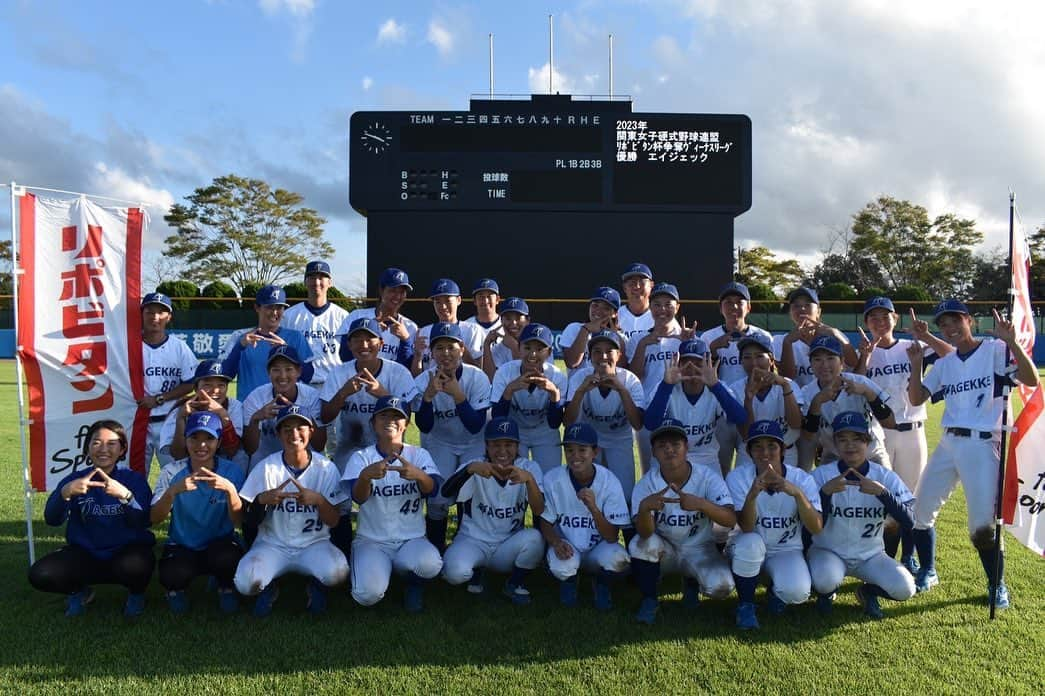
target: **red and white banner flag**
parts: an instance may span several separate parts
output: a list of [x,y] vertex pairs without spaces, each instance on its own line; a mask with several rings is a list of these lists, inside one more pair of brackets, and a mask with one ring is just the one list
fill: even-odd
[[86,199],[52,200],[25,193],[20,200],[18,251],[24,273],[19,280],[17,341],[28,387],[31,481],[36,490],[50,490],[63,476],[85,467],[84,440],[88,427],[98,419],[109,418],[124,424],[131,442],[127,463],[144,472],[144,444],[148,426],[148,411],[137,408],[135,399],[143,394],[140,299],[141,295],[141,243],[149,222],[146,211],[135,208],[103,208]]
[[[1014,537],[1037,554],[1045,556],[1045,459],[1041,456],[1045,449],[1045,420],[1041,417],[1045,409],[1042,387],[1030,388],[1021,385],[1019,391],[1024,407],[1014,424],[1014,431],[1009,440],[1008,459],[1002,504],[1002,516]],[[1013,231],[1012,287],[1015,291],[1012,318],[1018,342],[1028,355],[1032,355],[1036,331],[1030,300],[1029,283],[1030,253],[1021,225],[1015,225]]]

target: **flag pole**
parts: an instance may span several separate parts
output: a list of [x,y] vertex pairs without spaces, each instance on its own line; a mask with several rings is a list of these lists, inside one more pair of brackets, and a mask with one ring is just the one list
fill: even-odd
[[35,547],[33,523],[33,507],[32,500],[33,492],[29,469],[26,439],[26,428],[31,424],[26,415],[26,407],[24,397],[23,368],[21,358],[21,347],[18,343],[19,333],[19,295],[20,275],[24,272],[19,263],[19,240],[17,214],[18,210],[18,199],[25,195],[25,187],[16,185],[12,180],[10,185],[11,217],[11,228],[12,294],[15,337],[16,384],[19,413],[19,430],[22,454],[25,518],[30,567],[35,561]]

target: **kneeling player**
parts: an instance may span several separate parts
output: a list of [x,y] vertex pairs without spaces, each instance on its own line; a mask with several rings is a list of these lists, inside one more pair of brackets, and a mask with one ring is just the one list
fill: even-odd
[[498,572],[511,574],[503,592],[516,605],[530,604],[530,594],[523,584],[525,578],[540,562],[544,549],[544,542],[538,529],[525,528],[525,512],[528,504],[537,519],[545,509],[540,483],[543,474],[538,463],[519,457],[519,431],[515,422],[504,417],[491,420],[485,428],[486,458],[461,467],[442,486],[442,496],[460,505],[460,529],[444,555],[443,577],[452,585],[468,582],[468,592],[481,593],[483,588],[481,576],[483,566]]
[[751,425],[746,446],[749,460],[737,466],[727,477],[726,482],[738,513],[737,518],[741,533],[734,537],[729,548],[739,601],[735,624],[742,629],[757,629],[758,623],[755,613],[754,595],[762,571],[769,577],[768,606],[771,613],[782,614],[787,604],[800,604],[808,598],[811,585],[809,569],[803,554],[802,526],[813,536],[821,532],[820,498],[814,478],[794,465],[785,467],[785,442],[783,429],[776,420],[761,420]]
[[681,572],[685,585],[683,603],[692,608],[699,602],[699,592],[714,598],[724,598],[734,589],[728,563],[716,548],[712,535],[712,522],[730,529],[736,524],[736,517],[728,490],[716,467],[694,465],[687,459],[688,441],[686,428],[680,420],[667,419],[651,432],[652,454],[659,464],[646,473],[636,485],[632,497],[636,535],[628,545],[643,598],[637,618],[642,623],[653,624],[658,607],[658,584],[661,572]]
[[309,612],[321,614],[326,608],[326,588],[344,582],[349,571],[345,555],[330,542],[329,531],[339,520],[337,505],[347,497],[340,486],[337,467],[325,457],[308,447],[316,425],[298,405],[289,405],[279,410],[274,427],[282,444],[282,450],[265,457],[252,468],[240,492],[240,497],[250,503],[245,521],[258,525],[258,536],[251,549],[240,561],[234,579],[237,590],[244,595],[258,595],[254,609],[255,616],[267,617],[278,594],[278,586],[273,581],[284,573],[293,572],[311,576],[307,589]]
[[610,580],[628,570],[629,560],[626,550],[618,542],[620,527],[628,524],[628,509],[619,480],[609,470],[595,462],[599,450],[597,433],[586,422],[571,425],[564,433],[563,443],[567,466],[553,469],[544,475],[545,509],[540,521],[542,534],[549,546],[546,557],[551,574],[560,581],[560,603],[571,608],[577,604],[577,576],[580,568],[597,573],[594,588],[596,609],[607,610],[611,608]]
[[907,530],[914,526],[910,511],[914,497],[898,475],[875,462],[867,459],[871,437],[865,417],[858,412],[845,412],[836,416],[831,424],[835,448],[840,458],[838,462],[822,465],[812,473],[819,487],[824,519],[824,530],[814,538],[807,556],[813,587],[818,594],[817,609],[829,613],[835,592],[846,575],[857,577],[865,582],[857,588],[857,597],[869,617],[876,619],[884,617],[878,601],[881,596],[903,602],[915,594],[914,579],[904,567],[884,552],[883,532],[889,516]]
[[402,398],[383,395],[377,400],[371,421],[377,443],[351,454],[341,481],[359,507],[357,532],[352,544],[352,596],[362,606],[373,606],[385,596],[393,569],[409,578],[404,603],[408,611],[415,613],[423,610],[423,583],[439,574],[443,564],[439,550],[425,538],[425,500],[437,492],[442,479],[429,453],[423,448],[407,444],[403,440],[409,419],[409,406]]

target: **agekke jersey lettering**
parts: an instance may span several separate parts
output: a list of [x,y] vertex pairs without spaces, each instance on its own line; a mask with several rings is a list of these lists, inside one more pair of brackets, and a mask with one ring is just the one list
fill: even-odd
[[[383,478],[372,481],[370,497],[359,506],[357,537],[380,542],[404,541],[425,536],[425,513],[424,500],[426,496],[422,493],[418,481],[403,479],[397,471],[388,471]],[[378,451],[375,444],[364,449],[356,451],[349,459],[342,477],[347,492],[349,483],[354,484],[366,467],[383,459],[384,455]],[[430,455],[425,449],[404,443],[401,456],[434,479],[436,488],[442,486],[442,480]],[[397,460],[392,466],[400,465]]]
[[[780,491],[773,492],[762,490],[755,499],[756,511],[755,531],[762,537],[769,555],[787,550],[803,551],[801,531],[802,525],[796,501],[791,495]],[[757,476],[756,465],[746,462],[727,474],[726,483],[731,495],[734,507],[738,514],[743,508],[749,492]],[[817,484],[811,475],[795,466],[789,466],[784,469],[784,478],[798,487],[815,510],[822,511]]]
[[[654,511],[653,515],[657,534],[675,546],[708,544],[712,542],[712,522],[703,512],[683,510],[680,503],[666,503],[662,510]],[[734,504],[725,483],[717,471],[707,466],[691,464],[691,475],[681,487],[682,492],[703,498],[717,505],[728,506]],[[662,490],[668,486],[661,473],[660,468],[656,467],[647,472],[636,484],[632,494],[632,509],[637,514],[642,501],[647,497]],[[673,491],[669,490],[663,495],[671,500],[678,497]]]
[[[461,506],[460,533],[482,542],[501,543],[512,534],[524,528],[526,510],[529,503],[526,485],[499,480],[494,477],[483,477],[472,474],[462,486],[455,500]],[[520,457],[512,464],[517,468],[524,469],[532,475],[541,490],[543,473],[539,465],[533,461]]]
[[[580,552],[588,551],[599,543],[602,539],[591,513],[577,495],[579,489],[575,486],[568,467],[558,467],[544,475],[545,510],[541,517],[548,522],[556,525],[563,537]],[[595,476],[589,487],[595,495],[596,505],[609,522],[619,527],[630,525],[627,505],[620,482],[612,472],[598,464],[594,464]]]

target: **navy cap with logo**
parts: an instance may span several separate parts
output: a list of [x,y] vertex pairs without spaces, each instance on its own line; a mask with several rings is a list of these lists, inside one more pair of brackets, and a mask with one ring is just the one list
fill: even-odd
[[460,289],[456,282],[451,279],[446,278],[442,278],[435,281],[432,286],[429,297],[432,298],[443,296],[461,296]]
[[759,438],[770,438],[776,440],[782,445],[784,444],[784,434],[783,430],[778,422],[774,420],[760,420],[753,423],[748,430],[748,436],[746,442],[749,446],[755,440]]
[[590,299],[592,301],[601,301],[610,305],[614,310],[618,310],[621,305],[621,298],[619,292],[613,288],[606,286],[602,286],[597,289],[595,293]]
[[221,361],[213,359],[205,359],[198,364],[194,374],[194,383],[206,378],[218,378],[223,379],[229,383],[233,378],[224,373]]
[[669,418],[663,420],[652,432],[650,436],[651,443],[660,437],[667,434],[675,434],[680,435],[683,439],[687,439],[688,435],[686,430],[682,422],[678,420]]
[[490,291],[499,295],[500,291],[498,283],[493,278],[481,278],[474,286],[472,292],[473,296],[482,291]]
[[384,270],[380,276],[379,283],[379,288],[389,288],[406,287],[408,291],[412,291],[413,287],[410,284],[409,278],[406,272],[399,268],[391,267]]
[[562,439],[563,444],[575,444],[586,445],[594,447],[598,447],[598,434],[590,424],[586,423],[576,423],[566,429]]
[[284,344],[271,347],[267,360],[266,365],[269,366],[277,359],[284,359],[296,365],[300,366],[302,363],[299,355],[295,348],[289,345]]
[[438,339],[451,339],[463,344],[464,343],[460,327],[457,323],[443,322],[437,322],[431,326],[429,337],[429,345],[433,345]]
[[317,261],[319,260],[307,263],[305,271],[305,276],[307,277],[311,275],[324,275],[328,277],[332,277],[332,275],[329,264],[323,261]]
[[400,397],[392,395],[386,395],[378,398],[374,406],[373,414],[375,415],[383,411],[392,410],[397,412],[406,418],[410,418],[410,407],[408,402]]
[[729,295],[737,295],[750,302],[751,298],[750,293],[746,285],[738,282],[729,282],[720,290],[719,297],[720,302]]
[[535,340],[540,342],[549,347],[553,346],[553,335],[550,329],[545,325],[538,323],[529,323],[521,332],[519,338],[519,343],[524,343],[531,340]]
[[216,439],[221,437],[222,429],[222,425],[221,418],[215,413],[207,411],[197,411],[188,415],[185,424],[184,435],[186,438],[197,432],[206,432]]
[[596,332],[591,335],[586,343],[589,350],[598,342],[610,342],[616,350],[623,350],[622,338],[618,332],[604,329]]
[[152,304],[157,304],[162,306],[169,311],[173,311],[173,307],[171,299],[165,294],[157,292],[149,293],[142,297],[139,307],[143,308],[147,305]]
[[374,317],[365,317],[354,320],[350,325],[347,334],[350,338],[356,331],[365,331],[376,337],[382,337],[382,328],[380,323]]
[[842,356],[843,351],[841,342],[833,336],[827,335],[819,335],[810,343],[809,354],[811,355],[818,350],[823,350],[838,356]]
[[790,304],[800,297],[805,297],[815,304],[820,304],[817,292],[811,288],[805,287],[799,287],[788,294],[787,299],[787,303]]
[[704,358],[709,352],[709,348],[706,342],[699,338],[695,338],[681,342],[679,346],[679,357],[693,357]]
[[297,419],[303,421],[313,428],[316,425],[314,421],[300,405],[296,404],[291,404],[278,409],[275,427],[278,429],[283,422],[293,419]]
[[503,314],[509,312],[515,312],[528,317],[530,313],[527,303],[524,299],[517,297],[510,297],[504,299],[498,304],[497,309],[498,314]]
[[486,441],[499,440],[509,440],[519,442],[520,440],[518,425],[512,420],[506,417],[495,417],[488,422],[485,428],[484,435]]
[[645,264],[636,262],[629,265],[623,272],[621,276],[621,280],[626,280],[631,277],[638,276],[653,280],[653,276],[650,268]]
[[658,295],[667,295],[671,297],[676,301],[680,301],[680,296],[677,287],[672,284],[664,282],[656,284],[652,289],[650,295],[651,298]]
[[259,290],[256,295],[255,302],[256,306],[271,306],[276,305],[289,306],[284,289],[280,286],[276,285],[266,285]]
[[939,303],[934,310],[934,320],[937,324],[941,316],[950,313],[972,316],[967,306],[957,299],[946,299]]
[[773,348],[771,339],[763,334],[759,333],[752,333],[742,338],[738,343],[738,353],[742,354],[745,348],[752,345],[757,345],[765,354],[773,355]]
[[869,436],[869,429],[868,422],[864,415],[858,412],[849,411],[840,413],[831,421],[831,426],[834,433],[849,431],[858,433]]
[[884,309],[891,313],[895,313],[895,308],[890,298],[882,296],[875,296],[866,301],[863,308],[863,315],[865,318],[872,311],[876,309]]

